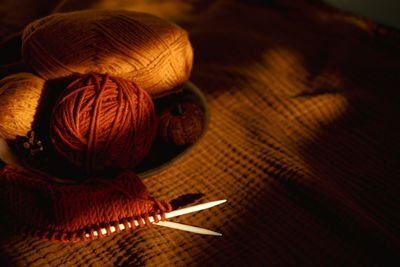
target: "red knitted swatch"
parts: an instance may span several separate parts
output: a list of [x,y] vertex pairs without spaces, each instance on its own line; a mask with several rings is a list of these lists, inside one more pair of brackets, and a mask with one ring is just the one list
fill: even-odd
[[[158,200],[150,196],[146,187],[136,175],[130,170],[121,171],[117,177],[111,181],[93,179],[82,184],[67,185],[51,183],[29,172],[19,171],[9,165],[0,170],[0,198],[1,204],[6,210],[10,224],[16,227],[20,232],[44,239],[63,241],[77,241],[91,239],[96,239],[103,236],[100,229],[105,227],[108,236],[111,232],[109,227],[114,226],[117,232],[121,231],[119,224],[123,224],[129,230],[128,223],[132,225],[131,229],[135,229],[134,219],[138,220],[141,226],[150,224],[149,216],[160,214],[164,221],[166,212],[172,211],[171,204]],[[96,230],[99,236],[93,235]]]

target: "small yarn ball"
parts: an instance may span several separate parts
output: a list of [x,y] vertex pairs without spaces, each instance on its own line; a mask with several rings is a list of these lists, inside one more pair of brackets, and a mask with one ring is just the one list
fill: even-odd
[[154,98],[160,97],[175,92],[181,91],[191,72],[193,59],[193,51],[187,33],[177,25],[150,14],[128,11],[92,10],[63,13],[57,13],[34,21],[25,28],[22,37],[22,54],[24,62],[38,73],[43,79],[50,79],[68,76],[74,73],[86,74],[92,72],[111,75],[133,81],[141,88],[145,90]]
[[92,73],[78,78],[68,85],[56,102],[50,120],[50,139],[56,151],[76,166],[83,167],[88,173],[109,168],[131,168],[138,164],[148,153],[154,140],[157,129],[157,121],[152,99],[148,93],[138,87],[133,83],[124,79],[101,74]]
[[19,136],[26,136],[32,129],[32,125],[35,119],[35,115],[41,98],[45,83],[44,80],[31,73],[19,73],[7,76],[0,80],[0,138],[8,140],[15,140]]
[[176,145],[181,146],[189,144],[192,144],[198,140],[202,134],[204,130],[204,121],[205,113],[200,107],[195,104],[187,102],[182,103],[178,103],[172,106],[161,112],[159,119],[159,131],[163,140],[167,143]]

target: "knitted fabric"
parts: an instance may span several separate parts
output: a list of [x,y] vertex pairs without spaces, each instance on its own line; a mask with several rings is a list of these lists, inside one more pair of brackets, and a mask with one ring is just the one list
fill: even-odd
[[[150,196],[146,187],[136,175],[130,170],[121,171],[114,180],[91,179],[84,184],[74,185],[67,185],[53,184],[29,172],[19,171],[10,166],[5,166],[0,172],[0,196],[1,202],[7,209],[6,213],[11,227],[15,228],[18,232],[39,238],[60,241],[75,241],[100,238],[111,233],[110,226],[115,227],[117,232],[121,232],[119,225],[123,224],[125,229],[136,229],[134,219],[142,226],[150,224],[149,216],[160,214],[165,221],[165,212],[170,211],[172,207],[167,203],[156,199]],[[107,233],[103,234],[101,228],[107,229]],[[157,222],[159,217],[154,216]]]

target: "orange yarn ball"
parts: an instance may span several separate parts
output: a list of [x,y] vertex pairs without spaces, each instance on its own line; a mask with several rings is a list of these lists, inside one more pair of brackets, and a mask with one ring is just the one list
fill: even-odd
[[149,151],[154,140],[157,128],[157,121],[153,103],[149,94],[129,81],[107,75],[97,74],[92,73],[78,78],[70,84],[62,93],[54,106],[50,122],[50,139],[56,151],[74,164],[85,168],[87,172],[109,168],[132,168],[142,160]]
[[145,90],[153,97],[160,97],[175,92],[181,91],[191,72],[193,59],[193,51],[187,33],[182,28],[175,24],[150,14],[128,11],[92,10],[85,10],[73,12],[53,14],[35,21],[28,25],[24,30],[22,38],[22,55],[25,63],[37,72],[40,77],[48,80],[68,76],[74,73],[87,74],[92,72],[111,75],[133,81],[141,88]]
[[26,136],[32,128],[45,85],[45,80],[42,79],[31,73],[19,73],[7,76],[0,80],[0,137],[9,140],[15,140],[19,136]]

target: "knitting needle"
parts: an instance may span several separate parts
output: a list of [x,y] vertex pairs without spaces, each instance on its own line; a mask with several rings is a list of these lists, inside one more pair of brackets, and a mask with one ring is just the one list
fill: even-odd
[[219,205],[227,201],[225,198],[224,200],[220,200],[204,203],[189,207],[176,210],[169,212],[165,214],[166,218],[166,219],[182,215],[198,211],[210,208],[214,206]]
[[[165,227],[181,230],[195,233],[200,234],[207,235],[222,236],[222,234],[217,232],[212,231],[204,228],[196,227],[179,223],[167,221],[159,221],[158,223],[154,222],[152,222],[153,224]],[[111,234],[112,233],[116,231],[115,227],[111,225],[110,230]],[[107,234],[107,233],[106,229],[102,228],[101,231],[103,235]],[[123,224],[120,224],[120,229],[124,231],[125,227]],[[93,234],[94,236],[98,236],[98,235],[97,231],[94,231]],[[128,222],[128,228],[131,228],[131,223]],[[91,236],[87,233],[86,236],[88,238]],[[135,225],[138,226],[136,222],[135,220]]]
[[[166,219],[186,214],[202,210],[207,209],[212,207],[223,203],[226,202],[225,198],[224,200],[219,200],[206,203],[200,204],[193,206],[172,211],[165,214]],[[186,231],[193,232],[190,230],[197,231],[194,228],[204,229],[202,230],[211,231],[209,230],[201,228],[185,225],[178,225],[180,226],[174,225],[178,227],[180,227],[176,229],[183,230],[184,230],[182,226],[187,226],[189,227],[185,227]],[[153,216],[149,216],[149,220],[151,223],[155,223],[155,220]],[[111,233],[116,232],[116,227],[112,226],[111,225],[110,230]],[[105,235],[107,234],[107,230],[104,228],[102,228],[101,231],[102,234]],[[119,224],[119,228],[123,230],[125,229],[125,225],[123,224]],[[165,225],[159,225],[162,226],[168,227],[172,228],[177,228],[176,227],[172,227],[173,225],[174,224],[169,224],[169,226]],[[139,222],[135,219],[134,222],[135,226],[139,226]],[[97,230],[92,233],[94,236],[98,236]],[[132,226],[130,222],[128,222],[128,227],[132,229]],[[87,232],[86,237],[88,238],[91,236]],[[161,219],[161,215],[158,215],[159,220]],[[218,233],[217,233],[217,235],[222,235]]]
[[169,221],[160,221],[157,223],[153,223],[156,225],[172,228],[185,231],[191,232],[199,234],[207,235],[222,236],[222,234],[217,232],[212,231],[207,229],[202,228],[188,225],[178,223]]

